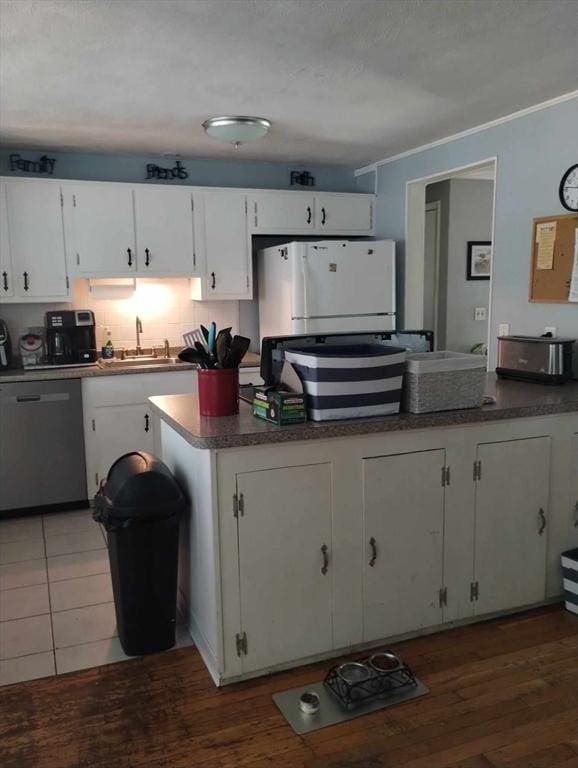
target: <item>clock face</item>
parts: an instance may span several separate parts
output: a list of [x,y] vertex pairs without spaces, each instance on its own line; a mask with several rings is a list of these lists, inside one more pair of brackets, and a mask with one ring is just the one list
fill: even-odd
[[566,172],[562,178],[559,189],[559,195],[562,205],[569,210],[574,212],[578,210],[578,164],[577,164],[570,167]]

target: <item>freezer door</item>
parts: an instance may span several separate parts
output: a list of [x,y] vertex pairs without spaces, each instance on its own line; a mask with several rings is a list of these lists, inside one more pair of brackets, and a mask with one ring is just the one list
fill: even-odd
[[[389,315],[395,312],[395,243],[391,241],[360,242],[340,241],[323,241],[318,243],[303,245],[293,251],[294,294],[292,320],[307,319],[311,321],[323,318],[365,317]],[[370,323],[369,330],[375,328],[375,323]]]

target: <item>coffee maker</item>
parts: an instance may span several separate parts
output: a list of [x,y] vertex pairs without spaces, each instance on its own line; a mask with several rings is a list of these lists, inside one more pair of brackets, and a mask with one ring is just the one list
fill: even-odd
[[12,362],[12,350],[10,337],[7,325],[4,320],[0,319],[0,369],[10,367]]
[[94,313],[89,310],[66,310],[64,311],[48,311],[45,316],[47,363],[54,366],[73,365],[87,365],[94,364],[97,359]]

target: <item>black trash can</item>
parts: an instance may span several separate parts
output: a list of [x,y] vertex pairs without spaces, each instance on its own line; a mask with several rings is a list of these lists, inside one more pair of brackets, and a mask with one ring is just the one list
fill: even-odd
[[179,522],[186,503],[178,484],[165,464],[151,454],[144,452],[133,452],[120,457],[111,467],[107,479],[95,497],[94,519],[106,528],[118,633],[122,648],[127,655],[140,655],[164,650],[174,646],[175,640]]

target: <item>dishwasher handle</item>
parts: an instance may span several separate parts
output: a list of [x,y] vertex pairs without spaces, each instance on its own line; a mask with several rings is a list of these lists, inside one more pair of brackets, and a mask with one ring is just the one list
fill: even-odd
[[23,403],[23,404],[36,403],[58,402],[70,400],[70,394],[66,392],[59,393],[36,394],[26,395],[17,395],[11,398],[7,398],[8,402]]

